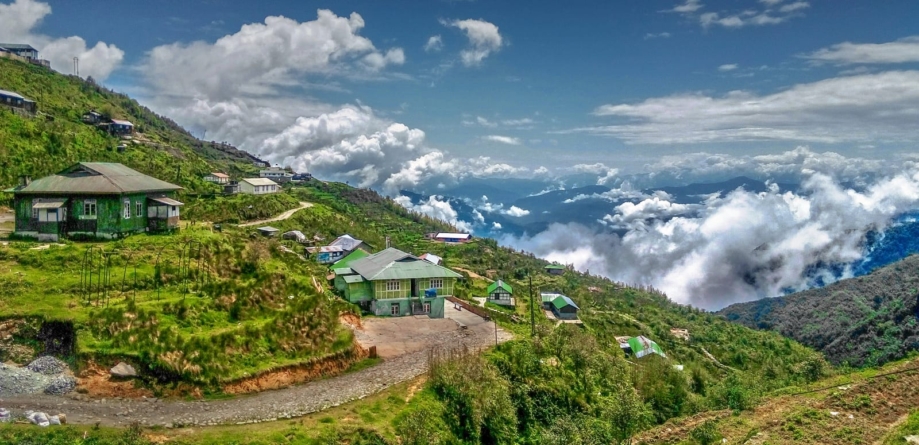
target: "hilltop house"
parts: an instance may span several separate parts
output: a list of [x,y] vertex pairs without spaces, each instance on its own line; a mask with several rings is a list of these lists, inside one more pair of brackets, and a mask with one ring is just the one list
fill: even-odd
[[206,181],[218,184],[228,184],[231,178],[226,174],[217,172],[213,172],[202,178]]
[[19,94],[14,92],[0,89],[0,104],[8,107],[22,109],[32,113],[36,111],[37,107],[35,102],[26,98]]
[[269,167],[269,168],[261,170],[259,176],[262,178],[267,178],[277,183],[282,184],[291,181],[294,175],[286,170],[279,167]]
[[57,174],[31,181],[25,176],[19,186],[5,191],[14,194],[15,234],[19,236],[55,241],[62,236],[104,238],[118,238],[131,233],[148,231],[152,232],[176,229],[179,222],[179,207],[184,204],[172,198],[181,187],[140,173],[121,164],[87,162],[77,164]]
[[101,123],[104,119],[103,115],[95,110],[90,110],[83,115],[81,119],[84,123],[88,124],[93,125]]
[[513,290],[511,286],[500,279],[488,286],[487,291],[487,301],[497,304],[507,306],[514,306],[515,302],[513,296]]
[[456,280],[463,277],[452,270],[432,264],[417,257],[394,248],[387,248],[381,252],[351,261],[344,267],[334,269],[334,282],[336,289],[344,293],[344,298],[377,315],[427,315],[432,318],[442,318],[444,314],[444,299],[448,296],[452,296]]
[[567,320],[576,320],[579,307],[569,297],[556,293],[541,293],[541,299],[546,310],[551,310],[558,319]]
[[238,193],[261,195],[262,194],[270,194],[278,192],[279,188],[279,185],[271,180],[266,178],[245,178],[239,181]]
[[620,348],[627,352],[631,352],[637,358],[641,358],[653,354],[657,354],[665,358],[667,357],[660,346],[655,342],[643,336],[639,336],[630,338],[624,342],[620,341]]
[[134,125],[130,121],[118,119],[111,119],[111,121],[108,125],[108,130],[112,135],[121,136],[128,136],[133,135],[134,131]]
[[34,48],[27,44],[4,43],[0,43],[0,50],[21,57],[28,59],[38,59],[38,50]]
[[563,275],[566,269],[566,267],[558,264],[552,264],[545,266],[545,270],[548,274],[553,275]]

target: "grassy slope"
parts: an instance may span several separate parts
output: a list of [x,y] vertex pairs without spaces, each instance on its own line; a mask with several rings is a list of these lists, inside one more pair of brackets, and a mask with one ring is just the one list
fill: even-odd
[[[5,109],[0,110],[0,190],[15,185],[20,175],[31,175],[34,179],[54,173],[79,161],[101,161],[120,162],[145,173],[178,183],[190,191],[217,191],[217,187],[203,181],[202,176],[211,171],[220,170],[235,174],[256,172],[249,155],[231,148],[220,148],[195,139],[173,122],[157,115],[128,97],[96,86],[73,76],[67,76],[36,66],[0,58],[0,89],[12,90],[37,101],[41,114],[34,118],[22,117]],[[104,110],[116,117],[131,120],[142,135],[137,138],[146,142],[130,144],[124,153],[118,153],[116,147],[121,141],[80,121],[82,114],[92,109]]]
[[854,366],[877,365],[901,358],[909,351],[919,348],[919,325],[916,308],[919,291],[919,256],[912,256],[865,276],[841,281],[826,287],[775,298],[733,305],[719,312],[728,319],[750,327],[773,330],[824,352],[828,359],[836,363],[848,363]]

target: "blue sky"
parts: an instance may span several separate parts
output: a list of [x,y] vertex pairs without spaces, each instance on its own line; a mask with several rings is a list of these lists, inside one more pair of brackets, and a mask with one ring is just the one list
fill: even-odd
[[[913,149],[919,132],[902,128],[915,115],[916,79],[919,62],[919,5],[914,1],[737,0],[516,2],[486,1],[383,2],[379,1],[233,1],[229,0],[133,2],[4,0],[7,20],[19,13],[35,26],[0,33],[0,38],[38,39],[56,59],[65,60],[102,42],[109,51],[83,57],[81,74],[96,72],[106,85],[127,92],[206,138],[225,140],[277,162],[351,179],[377,188],[401,172],[402,187],[418,179],[432,180],[449,169],[414,165],[425,154],[476,175],[492,166],[492,174],[533,175],[541,166],[553,172],[596,163],[625,172],[641,171],[665,155],[712,153],[741,156],[786,152],[800,145],[860,157],[888,159]],[[236,69],[233,60],[195,63],[184,59],[214,56],[213,42],[238,33],[246,24],[265,24],[267,16],[286,16],[294,27],[316,21],[320,8],[344,22],[355,13],[364,24],[348,30],[348,38],[365,38],[364,49],[340,52],[327,62],[280,63],[297,55],[280,52],[272,62]],[[879,84],[892,93],[867,102],[859,95],[833,103],[814,103],[839,91],[860,91],[868,98]],[[354,146],[376,134],[382,143],[374,161],[361,158]],[[385,144],[394,123],[423,135],[402,133],[395,149]],[[886,44],[880,61],[866,59],[864,44]],[[86,46],[56,48],[57,39],[78,35]],[[370,70],[360,59],[373,51],[382,60]],[[155,63],[150,55],[155,47],[174,48]],[[480,58],[464,64],[462,51],[479,51]],[[751,102],[775,106],[766,110],[747,108]],[[226,59],[242,60],[254,53],[242,51]],[[69,63],[54,63],[61,71],[70,72]],[[429,39],[437,35],[440,43],[426,49]],[[324,125],[336,128],[320,135],[316,129]],[[280,70],[270,80],[263,74],[275,68]],[[375,172],[358,171],[372,163]],[[858,45],[839,49],[847,41]]]

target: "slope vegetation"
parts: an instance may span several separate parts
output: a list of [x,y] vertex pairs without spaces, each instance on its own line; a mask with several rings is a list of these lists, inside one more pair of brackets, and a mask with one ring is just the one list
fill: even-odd
[[909,351],[919,349],[919,267],[919,256],[914,255],[865,276],[840,281],[828,286],[786,296],[733,305],[718,312],[727,319],[754,328],[775,331],[821,351],[835,364],[847,363],[854,366],[877,365],[904,357]]

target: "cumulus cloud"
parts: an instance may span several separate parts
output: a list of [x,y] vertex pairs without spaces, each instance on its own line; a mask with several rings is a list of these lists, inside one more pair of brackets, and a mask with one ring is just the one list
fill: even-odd
[[645,34],[644,39],[646,40],[650,39],[663,38],[668,38],[672,35],[668,32],[663,32],[659,33],[649,33]]
[[919,101],[919,71],[891,71],[881,73],[838,77],[795,86],[772,94],[760,95],[745,91],[733,91],[717,98],[697,92],[649,99],[635,104],[614,104],[599,106],[594,115],[620,118],[621,122],[606,126],[581,128],[562,132],[584,132],[615,137],[627,143],[662,144],[675,144],[777,140],[828,143],[853,142],[867,143],[915,141],[919,134],[919,128],[914,125],[917,115],[915,104]]
[[53,12],[49,4],[34,0],[16,0],[8,4],[0,3],[0,41],[29,44],[39,50],[41,58],[49,60],[53,69],[70,74],[72,70],[74,56],[79,59],[80,75],[84,77],[92,76],[96,80],[104,80],[119,67],[124,57],[124,52],[113,44],[98,42],[90,48],[84,39],[78,36],[55,38],[34,32],[34,28],[47,16]]
[[721,198],[713,198],[698,208],[681,207],[662,199],[647,199],[637,204],[620,205],[607,221],[621,223],[628,230],[622,235],[599,233],[580,225],[553,225],[546,231],[531,237],[505,237],[500,241],[544,257],[625,282],[650,284],[665,291],[675,301],[715,310],[732,303],[779,295],[785,291],[810,288],[818,278],[831,282],[835,276],[819,272],[824,265],[851,264],[863,257],[866,232],[886,228],[897,214],[919,207],[919,171],[910,170],[877,180],[860,192],[844,187],[825,174],[801,172],[807,176],[800,194],[771,186],[766,192],[755,193],[739,189]]
[[792,3],[784,5],[779,8],[779,11],[783,13],[789,13],[800,10],[805,9],[810,7],[810,3],[803,1],[797,1]]
[[700,0],[687,0],[683,3],[675,6],[671,9],[663,11],[661,12],[687,13],[692,13],[700,9],[704,6]]
[[516,206],[512,206],[504,213],[510,216],[517,217],[521,217],[526,216],[530,214],[530,211],[525,209],[520,208]]
[[723,64],[718,67],[718,70],[724,72],[736,70],[739,66],[736,64]]
[[430,36],[423,48],[427,52],[440,52],[443,48],[443,43],[441,35]]
[[427,201],[423,201],[417,204],[412,203],[411,198],[404,196],[399,196],[393,199],[399,204],[408,209],[448,223],[460,230],[466,232],[472,232],[473,228],[473,224],[458,218],[458,213],[453,209],[451,204],[439,196],[432,196],[428,197]]
[[919,62],[919,36],[910,36],[892,42],[882,43],[859,43],[845,42],[834,45],[803,56],[812,61],[820,63],[831,63],[839,65],[866,64],[894,64]]
[[483,137],[483,139],[494,142],[510,145],[521,145],[521,141],[518,137],[513,137],[497,135],[488,135]]
[[440,21],[443,25],[457,28],[463,31],[466,35],[469,41],[469,47],[460,52],[460,57],[463,64],[468,67],[477,66],[481,64],[483,60],[493,53],[499,51],[504,44],[503,38],[499,31],[498,27],[492,23],[483,20],[469,19],[464,20]]
[[771,0],[759,1],[766,6],[762,9],[753,9],[749,8],[734,12],[702,12],[705,5],[698,0],[686,0],[685,2],[662,12],[673,13],[679,13],[687,17],[696,19],[703,28],[708,28],[716,25],[734,29],[751,26],[777,25],[801,15],[801,11],[811,6],[807,1],[799,1],[779,6],[782,0]]
[[305,74],[328,75],[366,75],[376,73],[388,66],[404,64],[405,58],[402,48],[392,48],[384,52],[377,49],[371,41],[358,33],[366,25],[359,13],[353,13],[348,17],[340,17],[328,10],[318,10],[316,21],[301,22],[281,16],[268,16],[264,22],[243,25],[238,32],[222,37],[213,43],[199,41],[186,44],[176,43],[155,47],[148,55],[144,68],[148,81],[161,92],[186,96],[204,96],[214,99],[227,100],[241,94],[265,94],[274,92],[278,87],[298,85],[298,78]]

